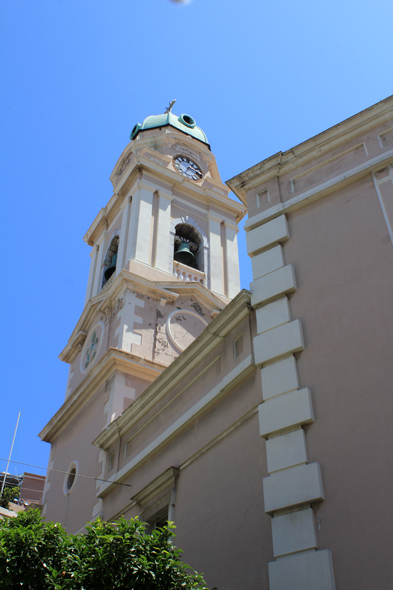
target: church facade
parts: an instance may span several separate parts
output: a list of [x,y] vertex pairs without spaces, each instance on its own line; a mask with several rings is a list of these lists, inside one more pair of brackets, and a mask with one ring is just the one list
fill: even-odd
[[[82,531],[86,522],[100,516],[108,520],[138,516],[152,529],[169,519],[176,523],[177,543],[184,551],[184,560],[204,575],[209,586],[227,590],[315,590],[389,588],[393,582],[393,570],[389,561],[390,525],[386,517],[392,485],[390,412],[392,408],[393,180],[393,101],[392,97],[284,153],[277,154],[223,184],[206,136],[189,115],[175,116],[170,109],[135,126],[130,141],[112,172],[113,196],[96,217],[84,239],[93,249],[84,310],[60,358],[70,364],[65,402],[39,435],[52,445],[42,511],[49,520],[62,521],[70,532]],[[240,291],[236,228],[248,208],[247,247],[252,260],[253,280],[249,290]],[[228,197],[230,188],[243,204]]]

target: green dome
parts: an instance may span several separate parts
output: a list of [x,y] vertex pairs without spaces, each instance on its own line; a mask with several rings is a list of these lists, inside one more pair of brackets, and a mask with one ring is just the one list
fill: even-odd
[[178,117],[170,112],[165,114],[149,116],[145,119],[142,124],[136,124],[133,129],[130,136],[131,140],[135,139],[139,132],[150,129],[158,128],[170,125],[208,145],[208,140],[206,135],[200,127],[196,126],[195,120],[189,115],[183,114]]

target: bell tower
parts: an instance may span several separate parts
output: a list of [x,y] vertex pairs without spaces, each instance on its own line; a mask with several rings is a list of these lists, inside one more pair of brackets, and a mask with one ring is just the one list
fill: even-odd
[[242,206],[228,198],[228,188],[222,182],[206,136],[191,116],[185,114],[178,117],[168,110],[164,115],[147,117],[143,123],[135,125],[131,134],[131,140],[120,157],[110,177],[115,192],[106,207],[102,209],[85,235],[85,241],[93,247],[86,301],[98,295],[108,282],[113,282],[122,270],[136,263],[185,281],[197,281],[221,299],[230,300],[239,290],[239,270],[237,246],[237,223],[244,213]]
[[[229,189],[223,184],[206,136],[189,114],[175,115],[169,106],[164,114],[148,117],[132,129],[129,143],[121,155],[110,177],[114,193],[95,218],[83,239],[91,248],[91,262],[84,309],[59,359],[70,364],[65,403],[40,434],[42,439],[55,444],[50,460],[58,463],[57,469],[67,471],[70,465],[85,474],[92,471],[108,478],[108,457],[101,451],[87,462],[80,450],[87,448],[86,456],[99,451],[90,443],[99,433],[140,397],[149,384],[191,343],[240,290],[237,239],[237,225],[245,213],[244,206],[228,197]],[[51,486],[46,492],[47,517],[63,520],[52,506],[58,506],[54,499],[57,487],[68,497],[67,482],[55,484],[55,474],[50,474]],[[95,499],[93,512],[83,514],[86,521],[101,513],[102,501]],[[79,429],[77,435],[67,435],[75,421],[86,423],[86,429]],[[97,480],[97,497],[101,485]]]

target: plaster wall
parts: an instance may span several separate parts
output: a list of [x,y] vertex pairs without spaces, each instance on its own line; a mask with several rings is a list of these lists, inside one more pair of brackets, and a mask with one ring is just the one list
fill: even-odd
[[[95,478],[99,476],[101,469],[98,462],[99,450],[91,444],[91,440],[98,435],[105,423],[103,408],[107,395],[105,383],[84,407],[76,414],[74,418],[59,435],[52,447],[51,457],[53,469],[58,471],[51,471],[48,480],[50,486],[43,500],[46,505],[44,516],[47,520],[60,522],[72,533],[79,531],[87,521],[91,520],[92,512],[92,507],[96,500]],[[87,478],[77,477],[74,488],[69,495],[63,494],[64,483],[68,469],[73,461],[78,461],[78,472],[89,477]]]
[[48,503],[45,515],[48,519],[62,522],[70,532],[75,532],[81,529],[86,522],[92,519],[92,507],[97,503],[95,478],[102,478],[108,470],[106,456],[102,457],[99,449],[91,444],[95,437],[141,395],[150,383],[142,378],[133,375],[115,371],[96,392],[60,433],[52,446],[51,457],[53,469],[66,472],[73,461],[78,462],[78,473],[88,476],[93,479],[78,477],[74,487],[69,495],[64,494],[63,488],[66,474],[51,471],[48,479],[49,489],[43,501]]
[[267,563],[272,559],[270,517],[264,513],[261,485],[261,478],[267,473],[264,458],[263,440],[259,437],[257,419],[256,414],[183,470],[178,481],[175,511],[177,530],[176,544],[182,548],[184,561],[203,573],[209,588],[216,586],[230,590],[253,590],[257,588],[268,588]]
[[393,585],[393,568],[390,563],[391,529],[392,522],[389,517],[390,491],[393,486],[393,473],[390,467],[392,442],[391,429],[393,367],[391,362],[393,313],[393,249],[371,176],[288,216],[290,238],[284,246],[284,256],[286,264],[293,264],[296,270],[297,288],[290,301],[291,314],[302,322],[306,348],[297,359],[300,387],[307,385],[312,391],[315,423],[306,427],[309,462],[319,460],[324,481],[325,501],[315,507],[318,548],[329,548],[333,555],[337,589],[365,590],[371,587],[388,588]]
[[[257,580],[267,579],[267,564],[271,557],[271,535],[268,516],[263,513],[262,478],[266,473],[264,441],[259,435],[256,411],[236,428],[235,423],[255,408],[261,400],[259,372],[254,370],[251,375],[235,387],[159,452],[132,473],[124,482],[132,485],[131,494],[127,488],[115,488],[103,502],[105,519],[117,515],[133,495],[172,465],[181,467],[176,492],[175,519],[177,530],[177,542],[185,552],[184,559],[199,571],[204,572],[209,585],[213,586],[220,581],[221,587],[232,588],[254,589]],[[157,435],[169,420],[174,420],[177,414],[173,415],[159,415],[155,421]],[[125,513],[127,517],[138,515],[144,507],[136,505]],[[192,388],[199,395],[199,383]]]

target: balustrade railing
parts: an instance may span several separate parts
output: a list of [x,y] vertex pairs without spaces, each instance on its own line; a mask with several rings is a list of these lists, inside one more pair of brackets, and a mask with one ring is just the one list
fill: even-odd
[[205,275],[203,272],[178,262],[174,260],[173,265],[173,273],[175,277],[181,280],[188,282],[198,282],[204,284]]

